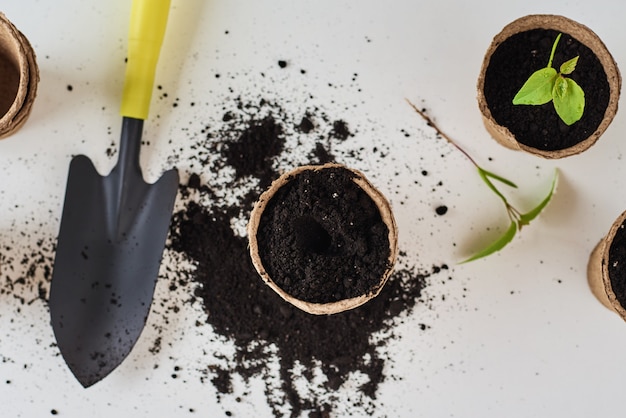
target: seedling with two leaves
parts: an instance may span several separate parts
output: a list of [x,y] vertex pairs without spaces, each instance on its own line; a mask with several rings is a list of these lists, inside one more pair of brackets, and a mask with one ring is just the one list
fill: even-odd
[[585,103],[585,94],[581,87],[572,79],[565,76],[572,74],[578,62],[579,55],[561,64],[559,72],[551,66],[557,46],[562,34],[559,33],[553,45],[547,66],[534,72],[524,84],[513,99],[513,105],[542,105],[552,101],[557,114],[565,124],[571,125],[581,119],[584,111]]
[[509,243],[510,243],[518,231],[535,219],[548,204],[553,196],[557,182],[558,175],[558,171],[555,172],[548,194],[542,199],[540,203],[531,210],[527,212],[522,212],[512,205],[498,188],[495,184],[502,184],[513,188],[517,188],[516,184],[505,178],[483,168],[462,148],[441,130],[425,112],[417,108],[414,104],[407,100],[409,104],[437,133],[440,136],[460,151],[477,169],[480,177],[484,182],[499,198],[505,206],[510,223],[504,234],[484,248],[478,251],[468,258],[461,262],[464,263],[476,260],[492,254],[502,249]]

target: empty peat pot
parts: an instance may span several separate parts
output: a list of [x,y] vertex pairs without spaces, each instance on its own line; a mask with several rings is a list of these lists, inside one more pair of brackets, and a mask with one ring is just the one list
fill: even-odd
[[[577,154],[591,147],[606,130],[616,114],[621,86],[621,77],[615,61],[602,41],[591,29],[570,19],[556,15],[529,15],[514,21],[506,26],[493,39],[485,55],[477,84],[477,99],[486,129],[500,144],[515,150],[521,150],[545,158],[561,158]],[[551,66],[559,73],[561,64],[578,56],[575,69],[564,77],[573,79],[584,90],[585,102],[582,118],[570,125],[562,121],[556,111],[552,100],[542,105],[513,105],[513,99],[519,90],[534,72],[547,67],[553,46],[559,33],[562,35],[554,50],[554,56]]]
[[282,175],[260,197],[253,209],[248,227],[250,254],[255,268],[263,280],[286,301],[311,314],[333,314],[357,307],[378,295],[393,270],[397,254],[397,228],[389,203],[381,193],[368,182],[362,173],[338,164],[327,164],[316,166],[303,166]]
[[36,96],[39,79],[39,73],[34,51],[26,37],[8,20],[4,14],[0,13],[0,138],[4,138],[16,132],[25,122],[30,114],[32,106]]
[[607,234],[594,249],[590,257],[587,270],[589,284],[593,293],[601,303],[618,314],[622,319],[626,320],[626,212],[623,212],[615,221]]

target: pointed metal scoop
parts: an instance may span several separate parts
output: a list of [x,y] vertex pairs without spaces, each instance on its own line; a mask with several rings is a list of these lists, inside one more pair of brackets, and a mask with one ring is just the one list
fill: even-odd
[[118,163],[107,176],[100,176],[87,156],[75,156],[70,166],[50,291],[50,309],[52,324],[58,346],[69,368],[83,386],[88,387],[108,375],[127,357],[141,334],[149,313],[178,186],[178,172],[170,169],[154,184],[144,182],[139,161],[143,121],[147,116],[154,79],[154,73],[169,11],[169,0],[134,0],[131,15],[131,26],[126,81],[122,106],[123,120]]

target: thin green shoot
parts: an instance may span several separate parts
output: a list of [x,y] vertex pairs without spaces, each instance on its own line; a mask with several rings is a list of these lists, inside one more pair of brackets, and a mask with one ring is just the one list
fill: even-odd
[[471,155],[461,147],[439,128],[429,116],[407,99],[408,104],[426,121],[427,125],[433,128],[440,137],[444,139],[459,151],[474,165],[478,172],[479,176],[489,188],[502,202],[506,210],[510,223],[504,234],[484,248],[476,252],[471,256],[460,263],[465,263],[485,257],[494,253],[502,249],[512,241],[518,231],[535,219],[549,203],[555,191],[558,177],[558,171],[555,171],[551,187],[547,195],[543,198],[541,202],[528,212],[523,212],[519,210],[510,203],[506,197],[498,188],[495,182],[517,189],[517,185],[504,177],[496,174],[481,167]]

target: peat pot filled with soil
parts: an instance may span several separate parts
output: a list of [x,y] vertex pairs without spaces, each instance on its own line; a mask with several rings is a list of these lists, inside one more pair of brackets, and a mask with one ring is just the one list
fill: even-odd
[[28,40],[8,19],[5,15],[0,12],[0,138],[4,138],[16,132],[25,122],[30,114],[33,103],[35,99],[39,80],[39,72],[34,51]]
[[601,303],[618,314],[626,321],[626,211],[615,220],[608,233],[593,250],[588,263],[588,281],[593,293]]
[[381,193],[368,182],[362,173],[337,164],[326,164],[318,166],[303,166],[281,176],[260,196],[251,214],[248,230],[251,258],[256,270],[264,281],[285,300],[304,311],[314,314],[333,314],[360,306],[378,294],[392,272],[397,253],[397,228],[389,203]]
[[559,15],[529,15],[516,20],[505,27],[494,38],[484,58],[478,81],[478,103],[487,131],[501,144],[512,149],[521,150],[546,158],[561,158],[577,154],[587,149],[597,141],[611,122],[617,110],[621,84],[621,77],[614,59],[598,36],[586,26]]

